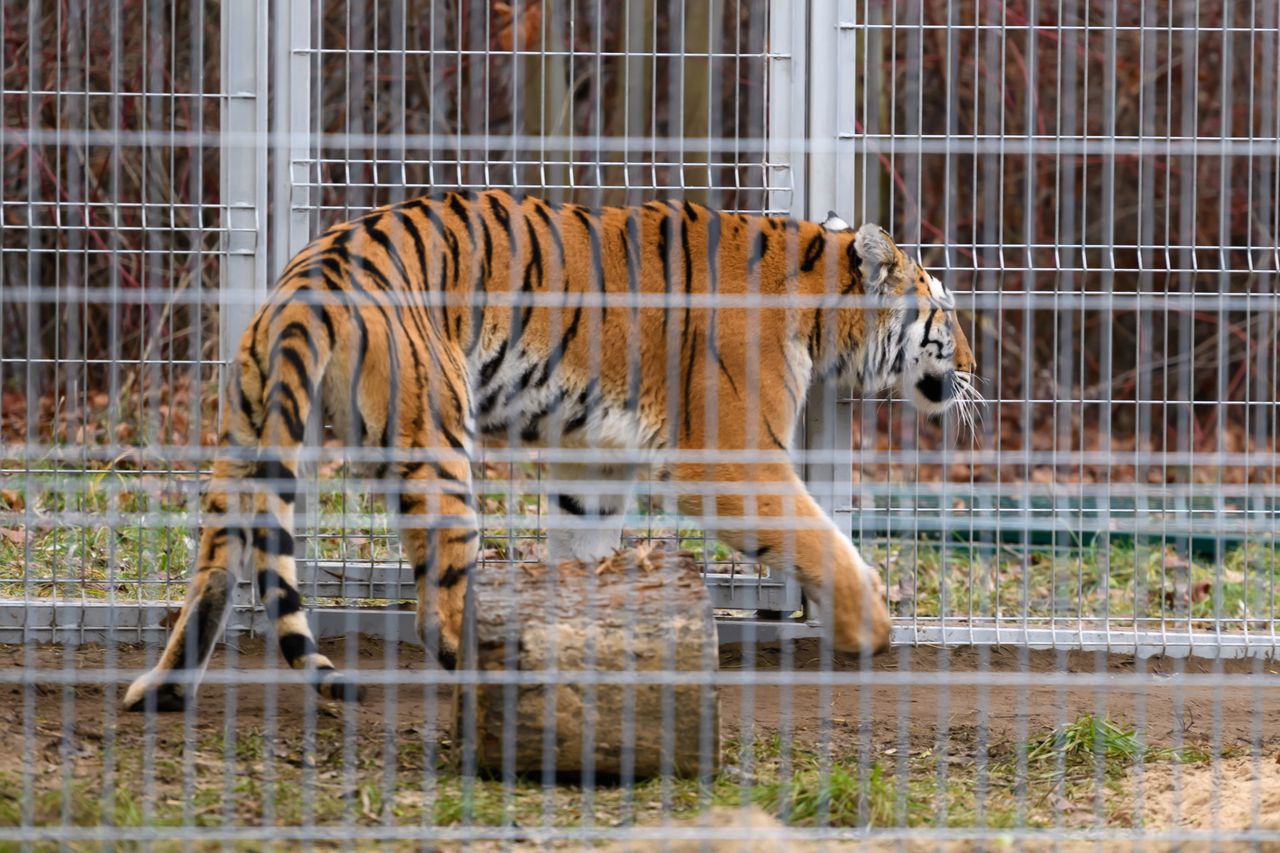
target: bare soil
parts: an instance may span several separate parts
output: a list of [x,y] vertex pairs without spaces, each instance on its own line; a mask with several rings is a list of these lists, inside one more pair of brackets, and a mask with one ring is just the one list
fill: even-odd
[[[1208,758],[1193,762],[1133,762],[1101,788],[1074,788],[1059,779],[1026,800],[1056,825],[1280,829],[1280,693],[1274,664],[1109,656],[1027,651],[903,647],[873,660],[873,671],[918,673],[923,682],[904,686],[729,686],[721,691],[726,772],[733,773],[741,744],[776,738],[784,749],[826,750],[837,760],[875,762],[891,774],[926,755],[957,779],[1017,754],[1017,744],[1030,742],[1088,714],[1133,726],[1150,746],[1197,749]],[[119,683],[0,685],[0,782],[0,826],[17,813],[23,785],[55,800],[44,820],[92,824],[102,816],[93,811],[75,814],[77,797],[100,801],[105,761],[120,792],[136,788],[144,813],[163,814],[167,808],[196,823],[212,814],[225,824],[263,819],[261,773],[279,780],[309,774],[315,801],[299,817],[288,814],[282,796],[278,821],[324,819],[323,797],[331,794],[345,820],[384,819],[390,807],[375,797],[388,772],[420,782],[432,767],[446,767],[450,697],[439,689],[371,687],[362,705],[349,709],[321,702],[301,685],[275,683],[259,641],[249,640],[230,653],[245,679],[233,687],[204,684],[193,712],[147,717],[117,711],[128,673],[147,666],[148,651],[134,646],[111,650]],[[33,667],[90,674],[108,670],[109,651],[98,647],[0,647],[0,672]],[[356,643],[323,641],[323,650],[347,669],[421,671],[426,665],[420,648],[364,639]],[[817,671],[820,667],[819,647],[810,641],[785,648],[722,648],[722,670]],[[1180,673],[1254,673],[1260,688],[1226,694],[1218,688],[1181,685]],[[937,672],[1031,674],[1018,685],[926,683]],[[1035,676],[1067,672],[1109,675],[1102,687],[1037,683]],[[1139,691],[1122,674],[1137,671],[1160,676]],[[836,657],[834,670],[858,670],[860,660]],[[228,785],[247,795],[232,806],[225,801]],[[226,668],[228,651],[220,647],[210,668]],[[226,755],[234,756],[234,780],[227,780]],[[393,811],[421,802],[397,799]]]
[[[1149,737],[1162,743],[1179,735],[1196,741],[1217,736],[1223,746],[1249,746],[1256,730],[1280,739],[1280,690],[1259,690],[1254,697],[1224,697],[1218,688],[1179,685],[1175,673],[1253,673],[1263,678],[1280,674],[1280,663],[1232,660],[1175,659],[996,649],[901,647],[871,660],[870,670],[919,673],[923,682],[933,673],[1145,673],[1170,676],[1167,684],[1135,692],[1130,686],[1067,688],[1052,686],[913,685],[869,688],[864,698],[856,687],[804,685],[743,687],[730,684],[722,689],[722,723],[725,737],[735,737],[744,725],[765,733],[791,730],[802,743],[818,737],[823,716],[831,717],[833,743],[854,747],[869,725],[872,745],[892,749],[905,731],[914,746],[932,746],[944,730],[961,743],[982,725],[994,742],[1046,730],[1094,712],[1131,724],[1144,716]],[[254,673],[235,686],[234,713],[238,726],[264,722],[269,706],[281,727],[302,718],[307,691],[296,685],[274,685],[260,641],[242,641],[234,654],[236,668]],[[136,716],[115,713],[103,699],[111,691],[96,683],[76,684],[69,699],[55,684],[34,687],[38,726],[60,725],[64,710],[73,714],[77,729],[93,730],[106,715],[121,720],[117,735],[126,737]],[[448,707],[449,694],[443,689],[432,700],[421,691],[400,689],[392,699],[381,686],[371,685],[364,702],[353,712],[360,727],[419,724]],[[422,648],[408,644],[393,646],[363,637],[350,647],[344,639],[324,640],[321,648],[340,666],[352,670],[427,669]],[[818,672],[822,667],[817,642],[797,641],[788,651],[777,646],[759,647],[752,654],[735,645],[721,650],[721,670]],[[69,660],[60,646],[30,648],[0,646],[0,671],[32,665],[43,670],[106,671],[108,650],[97,646],[78,647]],[[195,729],[215,731],[225,727],[226,686],[210,683],[200,688]],[[150,665],[144,648],[121,645],[114,650],[114,667],[123,673],[113,693],[118,699],[127,683],[124,674]],[[156,736],[161,739],[185,729],[184,714],[156,716]],[[0,689],[11,709],[22,707],[23,687],[11,684]],[[858,657],[835,655],[833,671],[858,671],[863,665]],[[0,721],[0,732],[21,733],[21,718],[12,714]],[[226,651],[221,647],[212,658],[210,672],[227,667]],[[335,705],[321,712],[335,714]],[[823,714],[822,695],[829,710]]]

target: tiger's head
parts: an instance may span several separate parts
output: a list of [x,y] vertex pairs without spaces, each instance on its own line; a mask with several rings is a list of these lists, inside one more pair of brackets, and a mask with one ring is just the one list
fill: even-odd
[[[938,417],[954,406],[962,422],[972,432],[983,400],[976,388],[975,358],[956,315],[954,298],[944,285],[900,249],[885,230],[873,224],[863,224],[854,235],[854,245],[866,295],[877,299],[869,309],[875,313],[874,322],[866,324],[860,357],[848,364],[855,384],[870,392],[895,388],[925,414]],[[832,231],[853,231],[832,212],[822,226]]]

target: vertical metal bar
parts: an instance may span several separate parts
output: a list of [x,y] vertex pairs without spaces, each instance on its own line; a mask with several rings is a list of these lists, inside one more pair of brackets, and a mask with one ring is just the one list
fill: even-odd
[[[795,139],[797,128],[807,128],[807,81],[812,49],[806,37],[807,15],[802,3],[785,4],[773,3],[769,6],[769,22],[767,68],[767,168],[768,210],[791,210],[798,216],[809,212],[806,197],[808,167],[802,147]],[[635,5],[642,0],[629,0]]]
[[226,259],[223,264],[219,299],[220,352],[223,363],[231,359],[256,306],[265,295],[268,279],[268,192],[267,169],[268,4],[250,0],[224,0],[221,12],[221,64],[223,79],[221,122],[224,137],[220,149],[220,194],[224,215]]
[[267,276],[263,283],[264,288],[278,276],[288,262],[310,239],[312,199],[311,188],[316,182],[312,161],[313,143],[310,136],[312,120],[311,76],[311,53],[312,13],[310,0],[271,0],[269,71],[272,96],[270,122],[272,156],[270,163],[270,212],[266,222],[268,243]]
[[[853,38],[853,9],[837,0],[817,0],[811,7],[808,34],[807,79],[813,83],[807,87],[808,105],[802,122],[793,116],[789,126],[805,128],[806,169],[803,198],[793,200],[797,214],[805,218],[822,220],[829,209],[839,212],[852,209],[854,199],[853,170],[854,137],[850,112],[853,108],[855,94],[840,84],[845,78],[839,68],[856,68],[856,43]],[[809,392],[803,422],[803,449],[817,458],[804,462],[804,478],[814,499],[828,514],[852,502],[852,484],[848,457],[852,444],[852,426],[834,379],[816,382]]]

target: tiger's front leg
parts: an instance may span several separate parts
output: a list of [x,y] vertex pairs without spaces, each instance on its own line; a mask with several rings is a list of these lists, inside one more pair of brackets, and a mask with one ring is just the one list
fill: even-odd
[[[714,482],[721,493],[704,498],[693,489],[681,487],[678,500],[683,513],[703,516],[706,528],[732,547],[774,569],[795,574],[838,650],[880,652],[889,646],[891,623],[879,577],[809,494],[789,463],[755,463],[742,465],[716,465],[688,464],[675,466],[674,477],[682,483]],[[729,486],[742,483],[742,491],[735,494]],[[707,515],[711,506],[715,516]]]
[[552,485],[549,490],[549,518],[547,526],[547,562],[557,563],[569,560],[593,561],[608,556],[619,547],[626,513],[632,500],[635,474],[634,466],[624,466],[556,463],[549,466]]
[[470,461],[459,454],[431,448],[423,453],[444,459],[410,464],[400,485],[399,505],[402,545],[413,571],[417,593],[417,632],[427,649],[444,668],[453,670],[457,663],[467,582],[476,565],[479,548],[478,522],[473,506]]

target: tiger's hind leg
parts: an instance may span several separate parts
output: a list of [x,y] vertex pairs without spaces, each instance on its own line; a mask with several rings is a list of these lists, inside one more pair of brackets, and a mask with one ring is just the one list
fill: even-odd
[[[308,670],[313,687],[325,698],[353,702],[363,699],[364,689],[335,668],[331,660],[320,651],[308,624],[298,584],[295,555],[293,496],[269,491],[254,495],[254,524],[251,541],[255,564],[257,588],[260,600],[273,626],[282,655],[291,668]],[[284,474],[286,463],[280,461],[277,474]],[[264,449],[264,455],[272,451]]]
[[459,655],[464,604],[469,576],[475,567],[479,550],[478,520],[474,508],[469,457],[460,449],[418,448],[425,457],[406,464],[398,498],[403,549],[413,570],[417,594],[417,631],[427,649],[446,670],[455,668]]
[[[225,625],[235,584],[243,564],[246,530],[227,519],[229,515],[243,515],[250,505],[249,494],[237,496],[238,486],[252,476],[255,464],[243,459],[222,458],[215,463],[212,478],[203,500],[207,521],[200,533],[197,567],[188,587],[188,594],[165,648],[153,669],[136,679],[126,692],[123,705],[128,711],[178,711],[183,709],[206,668],[214,646]],[[227,506],[233,498],[236,507]]]

